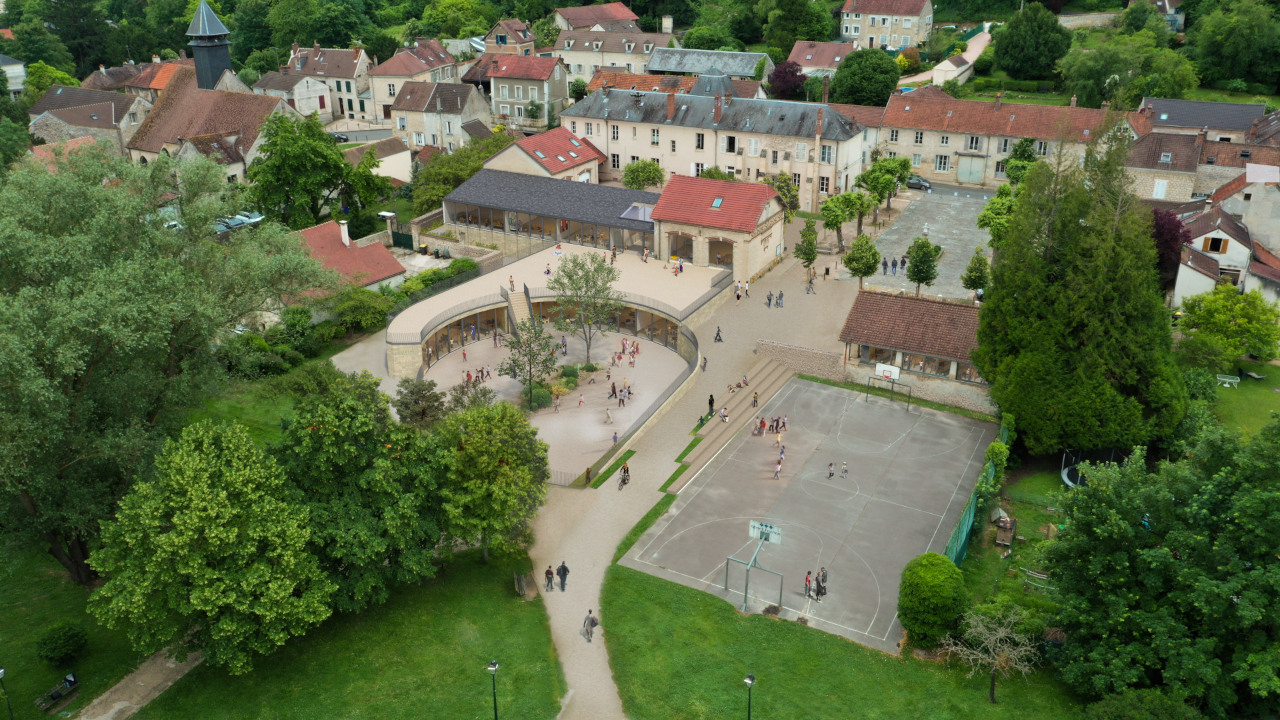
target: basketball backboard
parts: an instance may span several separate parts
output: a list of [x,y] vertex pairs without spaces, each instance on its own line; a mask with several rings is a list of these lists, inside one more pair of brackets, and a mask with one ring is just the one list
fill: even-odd
[[758,539],[771,544],[781,544],[782,533],[780,529],[772,525],[760,521],[752,520],[749,526],[749,531],[752,538]]
[[897,367],[892,365],[881,363],[876,363],[875,370],[875,375],[884,379],[898,380],[900,369]]

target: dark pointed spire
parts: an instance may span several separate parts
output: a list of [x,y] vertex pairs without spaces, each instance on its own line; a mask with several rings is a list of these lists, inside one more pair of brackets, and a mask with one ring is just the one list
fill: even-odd
[[201,0],[196,10],[191,23],[186,33],[188,37],[213,37],[230,35],[229,31],[208,4],[206,0]]

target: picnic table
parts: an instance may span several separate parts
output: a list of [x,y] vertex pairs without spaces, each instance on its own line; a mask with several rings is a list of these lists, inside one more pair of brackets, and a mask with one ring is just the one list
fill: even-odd
[[1226,387],[1233,388],[1238,386],[1240,380],[1239,376],[1220,375],[1216,375],[1217,382],[1220,387]]
[[74,673],[68,673],[62,681],[35,701],[37,709],[48,712],[53,711],[79,692],[79,682]]

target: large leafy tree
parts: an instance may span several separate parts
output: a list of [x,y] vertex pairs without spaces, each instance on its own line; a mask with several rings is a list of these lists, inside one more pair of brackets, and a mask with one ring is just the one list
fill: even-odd
[[1053,77],[1055,65],[1059,59],[1066,55],[1071,46],[1071,33],[1059,23],[1058,18],[1043,5],[1037,2],[1028,4],[1009,21],[999,34],[995,50],[995,62],[1012,77],[1019,79],[1037,79]]
[[[271,46],[271,29],[267,20],[271,9],[271,0],[240,0],[236,6],[231,30],[232,54],[237,61],[243,62],[253,53]],[[279,63],[268,70],[278,69]]]
[[622,181],[623,185],[631,189],[642,190],[648,187],[664,184],[666,174],[659,164],[652,160],[638,160],[627,164],[624,168]]
[[271,653],[291,637],[301,635],[330,615],[328,600],[334,589],[307,548],[310,536],[309,517],[273,459],[258,448],[242,426],[218,425],[206,420],[186,428],[178,440],[169,442],[157,459],[154,478],[136,483],[120,503],[116,517],[103,526],[102,546],[92,557],[93,567],[109,579],[90,600],[90,611],[110,628],[124,628],[135,648],[148,653],[175,643],[180,658],[197,649],[211,662],[239,675],[250,670],[255,659]]
[[440,206],[443,198],[479,171],[490,157],[514,141],[506,132],[496,131],[488,137],[476,140],[448,154],[437,155],[419,169],[414,178],[413,193],[415,212],[426,213]]
[[27,76],[24,82],[24,87],[19,99],[19,106],[24,109],[29,108],[37,102],[54,85],[59,85],[71,87],[79,87],[79,81],[61,70],[41,62],[35,62],[27,67]]
[[31,143],[26,127],[18,124],[5,117],[0,119],[0,178],[6,173],[10,164],[27,153]]
[[977,227],[988,230],[991,247],[998,249],[1003,245],[1008,235],[1009,224],[1017,205],[1014,186],[1010,184],[1000,185],[995,195],[987,203],[979,214],[976,223]]
[[793,249],[793,254],[803,265],[806,269],[810,269],[816,261],[818,254],[816,223],[813,219],[806,219],[804,228],[800,231],[800,240]]
[[42,19],[50,25],[52,30],[62,41],[74,58],[77,77],[84,77],[95,69],[103,49],[104,42],[111,28],[95,0],[44,0],[40,3]]
[[[281,296],[295,296],[322,283],[326,276],[297,239],[272,222],[217,238],[212,222],[239,209],[219,167],[201,158],[180,164],[165,158],[138,168],[99,149],[86,149],[63,159],[56,176],[37,164],[18,166],[0,189],[0,254],[9,259],[0,266],[0,412],[6,427],[0,435],[0,491],[16,511],[9,517],[41,541],[77,582],[88,583],[93,576],[85,562],[100,526],[135,475],[144,471],[165,438],[186,420],[186,410],[220,373],[209,348],[226,331],[252,313],[273,309]],[[173,216],[156,213],[174,192]],[[178,220],[181,230],[166,229],[169,219]]]
[[439,425],[434,435],[438,453],[445,469],[441,483],[444,500],[447,537],[468,544],[481,546],[487,563],[490,548],[501,550],[526,544],[528,524],[545,498],[547,476],[547,445],[536,438],[537,430],[529,426],[520,410],[507,402],[474,407],[452,415]]
[[885,105],[896,87],[900,76],[900,70],[895,60],[882,50],[867,48],[851,53],[842,60],[835,73],[830,86],[830,102],[879,106]]
[[1137,107],[1144,96],[1179,99],[1198,86],[1196,69],[1186,55],[1158,46],[1151,32],[1143,31],[1135,35],[1119,35],[1097,48],[1075,47],[1059,61],[1058,68],[1063,78],[1066,91],[1077,97],[1078,104],[1085,107],[1099,107],[1104,100],[1128,109]]
[[625,297],[615,287],[621,272],[606,260],[605,253],[571,254],[562,259],[546,286],[556,295],[556,305],[551,314],[552,323],[558,330],[572,332],[582,337],[586,346],[586,362],[590,362],[591,342],[597,334],[604,335],[604,328],[615,319]]
[[336,588],[331,602],[337,610],[349,612],[386,601],[389,589],[396,584],[419,581],[434,576],[441,527],[441,502],[436,483],[441,467],[423,435],[392,420],[387,397],[379,391],[379,380],[366,372],[337,375],[323,393],[309,395],[301,401],[276,455],[287,476],[301,492],[311,519],[310,547]]
[[1072,447],[1087,449],[1131,446],[1169,435],[1182,419],[1187,403],[1186,391],[1172,359],[1170,322],[1157,281],[1148,212],[1131,192],[1124,166],[1127,144],[1119,133],[1103,133],[1109,142],[1090,144],[1082,167],[1074,157],[1056,156],[1053,163],[1036,163],[1014,199],[1016,205],[996,254],[973,359],[1001,408],[1018,416],[1021,436],[1030,452],[1040,454]]
[[1191,244],[1191,234],[1175,212],[1153,208],[1152,227],[1152,238],[1156,247],[1162,287],[1174,280],[1180,263],[1182,250]]
[[779,48],[783,56],[788,55],[796,42],[800,40],[828,40],[831,36],[833,19],[824,6],[803,0],[759,0],[756,6],[756,16],[761,19],[763,26],[763,39],[768,46]]
[[1276,77],[1280,64],[1280,30],[1275,21],[1273,6],[1258,0],[1233,0],[1219,4],[1208,16],[1197,21],[1187,34],[1200,76],[1207,82],[1237,80],[1260,83],[1271,91],[1276,87]]
[[1240,357],[1248,353],[1265,362],[1277,357],[1277,344],[1280,340],[1280,309],[1274,301],[1267,301],[1257,288],[1241,293],[1238,287],[1222,282],[1213,291],[1184,299],[1181,308],[1183,315],[1178,324],[1182,335],[1177,348],[1178,357],[1188,365],[1214,371],[1223,371],[1231,368]]
[[428,430],[445,417],[447,407],[445,394],[436,390],[437,385],[435,381],[416,378],[404,378],[398,383],[396,396],[391,403],[400,421],[420,430]]
[[775,98],[784,99],[793,99],[800,93],[807,78],[801,71],[801,67],[796,63],[789,60],[776,66],[768,78],[767,86],[770,92]]
[[255,202],[268,216],[296,229],[306,228],[316,224],[326,206],[337,199],[350,172],[350,168],[343,155],[315,115],[299,120],[284,114],[276,114],[268,119],[262,131],[263,139],[260,155],[250,164],[245,176],[253,183],[249,191]]
[[858,277],[860,291],[863,286],[863,281],[865,277],[874,275],[879,268],[882,256],[869,236],[860,233],[851,245],[848,253],[844,255],[842,262],[852,275]]
[[[48,30],[43,23],[33,19],[13,28],[14,41],[8,51],[28,63],[27,78],[31,78],[32,66],[37,63],[43,63],[59,71],[69,74],[76,71],[75,59],[61,39]],[[78,81],[70,83],[59,80],[58,84],[78,86]],[[43,94],[46,84],[39,94]]]
[[1184,457],[1150,468],[1141,448],[1121,466],[1107,464],[1086,469],[1087,484],[1065,495],[1063,530],[1045,553],[1059,605],[1059,624],[1070,639],[1057,662],[1065,680],[1085,695],[1102,696],[1129,688],[1162,687],[1199,705],[1213,718],[1273,715],[1280,707],[1275,690],[1280,682],[1280,626],[1273,620],[1280,612],[1280,568],[1276,563],[1274,539],[1280,531],[1280,484],[1280,423],[1274,420],[1246,442],[1232,432],[1214,426],[1203,431]]
[[499,366],[499,372],[504,375],[510,375],[528,388],[529,396],[529,406],[533,408],[533,393],[535,384],[546,378],[555,370],[556,364],[554,340],[546,331],[543,323],[539,319],[529,318],[518,324],[513,335],[504,340],[510,354]]
[[828,197],[819,208],[825,230],[834,230],[836,234],[838,243],[838,253],[843,254],[845,250],[845,244],[843,236],[843,225],[850,220],[853,214],[851,204],[852,192]]
[[760,182],[773,188],[778,194],[778,200],[782,204],[784,213],[784,223],[790,224],[799,208],[799,195],[798,188],[789,175],[780,173],[772,175],[765,176]]
[[942,247],[934,244],[924,237],[916,237],[908,249],[906,255],[909,263],[906,273],[908,280],[916,284],[916,296],[920,295],[921,285],[932,286],[938,275],[938,267],[937,262],[942,253]]

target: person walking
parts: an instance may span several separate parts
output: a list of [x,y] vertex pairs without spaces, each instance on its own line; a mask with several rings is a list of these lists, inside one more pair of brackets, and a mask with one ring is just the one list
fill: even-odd
[[613,418],[610,409],[606,407],[605,410],[605,424],[613,424]]
[[642,261],[646,263],[647,263],[649,256],[649,248],[645,247],[644,250],[643,257]]
[[744,281],[743,288],[743,293],[745,297],[750,297],[749,292],[749,281]]
[[564,593],[567,581],[567,577],[570,572],[564,560],[555,572],[557,576],[560,580],[561,590]]
[[554,575],[551,564],[550,566],[549,564],[545,572],[545,591],[549,592],[553,591],[554,585]]
[[828,479],[834,478],[834,463],[829,463],[828,468]]
[[709,409],[708,416],[712,416],[715,412],[714,405],[715,407],[714,394],[709,395],[708,404]]
[[598,619],[592,614],[592,610],[589,609],[586,617],[584,620],[584,632],[588,642],[592,642],[594,628],[599,625]]
[[775,446],[781,446],[781,433],[776,431],[775,436]]
[[788,428],[788,418],[785,414],[782,419],[780,429],[785,432]]
[[753,396],[752,407],[757,409],[758,405],[758,392],[753,391]]
[[775,467],[775,471],[773,475],[773,479],[776,480],[780,479],[780,474],[782,466],[782,462],[778,461]]
[[511,291],[515,290],[514,280],[513,275],[509,275],[509,286]]
[[578,405],[581,409],[584,403],[584,395],[580,392],[580,397]]
[[785,445],[783,444],[780,448],[779,458],[779,462],[785,461]]
[[735,305],[740,305],[741,297],[742,299],[742,294],[740,289],[735,290]]
[[905,272],[906,267],[908,260],[905,252],[901,259],[900,263],[901,269]]
[[811,595],[812,575],[812,571],[807,571],[804,581],[804,595],[807,600]]
[[775,299],[775,308],[779,308],[783,307],[783,297],[784,293],[780,290]]
[[717,326],[716,333],[714,338],[714,342],[723,342],[722,336],[721,334],[721,330],[719,326]]
[[771,309],[773,301],[773,295],[772,291],[769,291],[766,297],[766,307]]
[[883,273],[881,274],[888,275],[888,259],[882,259],[882,267]]
[[891,270],[893,275],[896,276],[898,268],[898,262],[896,258],[894,258],[891,263]]
[[553,412],[558,414],[560,403],[560,397],[557,395],[553,397]]
[[842,478],[848,478],[848,472],[847,461],[842,461],[842,467],[841,474]]
[[759,417],[759,423],[760,433],[763,438],[765,433],[766,423],[765,419],[763,417]]
[[616,399],[617,391],[616,382],[611,382],[611,389],[607,399]]

